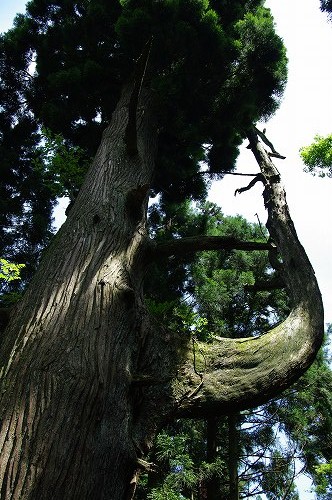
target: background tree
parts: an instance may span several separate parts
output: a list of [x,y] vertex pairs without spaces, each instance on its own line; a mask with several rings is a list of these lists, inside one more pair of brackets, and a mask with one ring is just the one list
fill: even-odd
[[24,282],[32,276],[36,268],[41,249],[46,245],[49,240],[51,233],[52,208],[55,200],[41,178],[33,168],[33,163],[37,154],[38,136],[33,121],[28,116],[24,117],[10,116],[5,108],[6,104],[2,95],[2,107],[0,113],[0,147],[1,157],[0,206],[0,255],[11,261],[25,263],[26,265],[22,272]]
[[[1,147],[2,157],[0,187],[3,196],[1,202],[1,237],[0,252],[7,259],[17,262],[24,261],[26,264],[14,264],[12,261],[11,266],[19,266],[21,280],[0,280],[1,330],[6,323],[10,312],[14,305],[21,297],[24,289],[36,270],[42,252],[50,240],[54,232],[52,213],[58,196],[68,196],[72,203],[78,191],[88,167],[87,153],[78,147],[71,146],[59,135],[54,135],[48,131],[32,131],[28,124],[32,125],[32,121],[28,119],[12,124],[4,119],[1,136]],[[2,109],[5,118],[5,105]]]
[[[136,498],[204,498],[213,499],[246,497],[264,492],[276,499],[287,493],[287,498],[298,498],[296,494],[291,496],[294,485],[294,450],[286,452],[277,443],[278,428],[280,424],[276,410],[267,405],[257,410],[222,418],[211,417],[203,421],[188,421],[178,420],[170,424],[158,437],[150,460],[156,463],[148,481],[139,488]],[[203,252],[191,265],[191,281],[187,280],[187,288],[180,304],[173,301],[172,306],[182,321],[179,326],[183,335],[194,337],[193,348],[199,361],[198,371],[203,370],[204,347],[199,348],[197,341],[213,342],[213,338],[220,335],[241,337],[255,335],[287,315],[287,299],[284,291],[279,288],[283,285],[277,272],[272,269],[266,253],[228,250],[219,252]],[[217,205],[207,204],[198,211],[194,209],[187,219],[205,220],[205,229],[209,235],[245,235],[249,239],[267,236],[259,224],[250,224],[240,217],[224,217]],[[164,314],[163,308],[154,307],[155,315]],[[232,492],[231,477],[235,466],[235,484]],[[159,293],[162,299],[163,287],[159,286]],[[169,308],[167,317],[174,317]],[[158,321],[165,321],[165,317],[158,316]]]
[[303,161],[305,165],[305,171],[310,173],[314,175],[318,174],[320,178],[325,176],[332,177],[332,134],[324,137],[316,135],[312,144],[308,146],[304,147],[300,149],[300,154]]
[[[72,196],[72,189],[76,194],[82,182],[82,171],[86,172],[87,168],[85,161],[86,153],[70,144],[71,149],[69,153],[69,144],[59,135],[55,136],[40,129],[40,124],[28,108],[24,95],[30,85],[32,77],[32,54],[28,54],[22,69],[20,54],[2,50],[0,57],[0,70],[1,74],[0,89],[1,108],[0,113],[0,136],[1,170],[0,189],[1,195],[0,218],[0,255],[12,261],[25,263],[21,282],[12,282],[9,290],[21,292],[23,287],[32,277],[36,269],[42,249],[48,244],[54,230],[52,226],[52,211],[55,205],[57,196],[63,195]],[[7,302],[11,299],[8,291],[0,300]],[[1,48],[4,49],[6,36],[0,35]],[[14,64],[19,65],[12,71]]]
[[[100,146],[66,221],[45,252],[37,272],[6,329],[1,349],[1,493],[8,498],[132,498],[136,477],[158,426],[166,417],[205,415],[233,411],[264,401],[293,382],[312,362],[323,337],[321,301],[314,274],[293,228],[278,174],[251,124],[275,110],[286,79],[286,61],[284,45],[274,31],[273,20],[260,1],[217,2],[204,0],[159,2],[136,0],[111,2],[100,0],[75,2],[29,1],[26,15],[17,17],[14,28],[2,37],[3,65],[2,81],[5,87],[11,84],[21,113],[85,150],[88,157],[101,138]],[[259,249],[275,253],[292,300],[292,311],[286,321],[263,336],[241,339],[222,339],[205,349],[207,367],[203,376],[197,371],[188,342],[176,329],[167,330],[155,322],[145,302],[143,283],[150,263],[203,250],[220,248]],[[192,199],[203,199],[206,192],[205,175],[201,171],[201,160],[206,159],[211,174],[220,176],[234,166],[238,146],[246,135],[263,174],[265,203],[269,213],[269,230],[272,241],[241,241],[237,238],[203,237],[174,238],[161,243],[147,235],[147,208],[149,194],[159,192],[165,208]],[[109,120],[109,125],[101,136],[101,129]],[[285,357],[285,341],[291,358]]]
[[[186,421],[179,419],[167,426],[157,438],[154,448],[148,459],[152,470],[139,487],[136,497],[157,499],[166,498],[209,498],[247,498],[264,493],[270,499],[297,499],[295,480],[300,472],[309,475],[316,485],[318,498],[324,498],[331,485],[329,475],[332,406],[331,393],[332,373],[328,363],[327,351],[321,351],[312,367],[283,397],[256,409],[243,412],[236,417],[236,434],[229,432],[234,423],[229,417]],[[177,327],[183,334],[195,338],[193,348],[199,361],[199,370],[204,370],[204,347],[199,348],[197,341],[212,342],[215,335],[235,336],[255,335],[274,322],[279,322],[287,313],[287,299],[279,276],[272,268],[267,256],[259,252],[229,251],[204,252],[192,262],[185,281],[186,286],[180,295],[170,300],[170,290],[176,289],[170,285],[170,278],[164,281],[159,272],[157,281],[151,276],[150,283],[158,283],[157,291],[160,302],[153,302],[152,306],[157,322],[164,323],[178,317]],[[266,236],[262,226],[250,224],[240,217],[224,217],[218,206],[208,203],[199,209],[188,210],[184,230],[197,219],[197,226],[203,226],[209,235],[245,235],[249,239]],[[235,496],[230,492],[230,456],[235,443],[237,484]],[[181,234],[180,219],[167,229]],[[213,459],[209,450],[211,438],[214,442]],[[174,272],[173,279],[179,275]],[[211,437],[213,422],[215,426]]]

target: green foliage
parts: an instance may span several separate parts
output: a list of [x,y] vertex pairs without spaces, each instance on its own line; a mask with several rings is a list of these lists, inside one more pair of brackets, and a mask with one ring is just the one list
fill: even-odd
[[1,279],[7,282],[10,282],[14,280],[18,280],[21,279],[21,269],[25,267],[25,264],[18,264],[12,263],[6,260],[7,259],[0,258],[0,281]]
[[[253,89],[255,89],[252,98],[254,99],[265,101],[266,95],[266,86],[275,88],[272,99],[267,107],[261,109],[262,116],[268,117],[276,108],[279,99],[284,89],[285,82],[284,77],[284,65],[279,63],[281,60],[286,61],[285,49],[280,41],[275,40],[274,25],[270,13],[267,9],[260,7],[255,13],[251,12],[247,12],[243,18],[236,23],[235,28],[239,36],[235,43],[239,53],[239,59],[240,63],[235,71],[234,76],[239,79],[239,83],[248,85],[248,81],[254,83]],[[266,74],[261,73],[260,68],[264,65],[268,70]],[[267,40],[274,39],[274,43],[270,44]]]
[[146,297],[146,305],[151,315],[157,319],[158,320],[165,320],[165,318],[171,314],[176,306],[177,302],[175,301],[170,301],[158,302],[148,297],[147,299]]
[[304,147],[300,149],[300,154],[303,161],[305,165],[305,171],[310,173],[314,175],[318,174],[320,178],[321,177],[332,177],[332,134],[325,137],[318,135],[315,136],[314,141],[311,145]]
[[[157,318],[178,332],[193,335],[199,340],[210,341],[214,335],[225,336],[245,336],[260,333],[265,330],[287,313],[288,307],[285,293],[280,289],[263,290],[278,276],[271,267],[266,252],[223,251],[215,252],[210,251],[191,256],[175,257],[165,266],[163,262],[156,263],[146,281],[146,291],[149,307]],[[216,205],[209,203],[192,206],[185,203],[174,207],[164,205],[169,215],[164,214],[160,205],[152,207],[150,216],[151,230],[156,241],[200,234],[226,236],[255,241],[264,241],[267,236],[260,225],[247,223],[242,217],[225,217]]]
[[[17,99],[11,103],[11,113],[18,113],[18,109],[33,116],[39,124],[62,136],[73,145],[86,149],[89,157],[95,152],[101,133],[111,116],[123,86],[134,75],[135,63],[148,40],[153,39],[146,84],[155,91],[160,134],[153,189],[162,194],[166,201],[178,202],[187,198],[201,199],[206,195],[205,178],[200,172],[200,161],[207,160],[211,171],[219,175],[233,168],[240,144],[249,126],[259,119],[274,112],[286,81],[286,56],[282,42],[275,32],[270,11],[264,8],[260,0],[245,2],[238,0],[234,2],[205,0],[151,2],[146,0],[109,1],[105,0],[81,0],[74,2],[30,0],[26,14],[16,17],[14,28],[4,35],[1,41],[3,68],[0,72],[5,85]],[[27,78],[32,55],[36,62],[35,72]]]
[[315,471],[317,484],[316,487],[316,491],[320,499],[324,499],[328,500],[328,499],[332,493],[332,459],[328,463],[324,463],[320,464],[315,467]]
[[193,494],[198,494],[206,480],[213,476],[223,477],[225,470],[225,463],[218,457],[214,462],[208,463],[206,459],[206,450],[201,438],[206,435],[206,426],[205,422],[189,420],[190,421],[177,420],[157,436],[151,458],[158,464],[158,468],[143,484],[139,483],[137,492],[135,496],[138,500],[146,498],[160,500],[166,498],[181,500],[191,499]]
[[171,488],[165,484],[160,488],[153,489],[147,496],[148,500],[189,500],[181,494],[179,494],[176,492]]
[[211,334],[209,330],[208,321],[205,317],[200,315],[192,309],[191,305],[185,304],[181,304],[177,306],[174,312],[175,317],[180,320],[180,330],[198,340],[207,341],[211,338]]
[[284,397],[279,400],[277,411],[286,434],[297,443],[302,450],[304,464],[317,486],[319,491],[322,489],[322,473],[317,473],[320,465],[328,463],[332,458],[332,372],[329,366],[328,352],[323,349],[319,353],[315,361],[308,371],[301,378],[294,387],[286,392]]
[[[263,288],[277,276],[269,262],[267,253],[261,252],[247,252],[238,251],[202,252],[191,266],[192,278],[195,285],[194,292],[198,312],[207,318],[210,331],[217,335],[224,336],[245,336],[254,335],[266,330],[275,322],[285,315],[288,310],[287,301],[284,291],[275,289],[268,291]],[[209,215],[206,225],[207,234],[217,236],[231,236],[246,240],[259,241],[266,239],[266,234],[259,224],[250,224],[241,217],[225,217],[214,204],[206,204],[203,208]]]
[[73,200],[82,184],[85,175],[92,160],[88,158],[86,152],[78,146],[71,146],[67,144],[61,134],[53,134],[49,129],[43,129],[41,136],[41,143],[37,149],[37,156],[33,163],[35,169],[38,174],[42,175],[51,193],[55,197],[66,196]]
[[35,270],[41,249],[48,243],[51,232],[51,218],[54,198],[45,184],[43,176],[37,174],[33,167],[33,163],[36,159],[39,139],[35,121],[30,116],[12,116],[12,104],[16,102],[15,93],[5,86],[4,82],[0,80],[0,99],[2,105],[0,111],[0,160],[0,254],[9,261],[18,262],[23,262],[27,265],[22,271],[22,283],[12,282],[11,287],[17,288],[29,279]]
[[152,499],[164,498],[160,495],[167,494],[171,498],[183,498],[182,493],[179,496],[179,492],[183,492],[186,488],[190,488],[194,486],[197,481],[197,477],[194,468],[194,464],[189,452],[190,448],[188,441],[190,436],[179,434],[175,436],[171,436],[163,432],[157,436],[156,443],[156,457],[163,467],[166,466],[169,471],[161,487],[154,488],[148,497]]
[[10,291],[6,291],[4,286],[1,287],[0,302],[0,307],[5,308],[11,308],[11,307],[22,299],[22,292]]
[[20,291],[13,290],[11,285],[14,281],[16,283],[21,281],[21,274],[22,270],[26,267],[25,264],[17,264],[10,262],[6,259],[0,257],[0,308],[9,308],[20,300],[22,295]]
[[[290,470],[289,464],[289,460],[277,450],[273,452],[273,453],[265,469],[261,485],[263,490],[266,494],[268,500],[275,500],[276,498],[286,498],[290,500],[299,500],[299,496],[296,490],[296,487],[294,483],[295,473],[294,471]],[[285,489],[288,495],[285,497]]]

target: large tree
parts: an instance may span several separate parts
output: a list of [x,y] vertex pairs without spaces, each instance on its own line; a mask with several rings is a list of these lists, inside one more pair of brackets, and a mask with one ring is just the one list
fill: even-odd
[[[321,343],[323,331],[321,298],[312,269],[290,219],[280,177],[252,124],[274,112],[285,83],[285,49],[275,32],[271,16],[260,0],[218,1],[79,0],[33,0],[28,3],[26,15],[17,17],[14,28],[2,37],[3,61],[2,82],[9,86],[22,112],[90,153],[100,140],[100,145],[65,224],[44,253],[40,266],[5,330],[1,347],[1,408],[0,461],[1,495],[5,498],[48,499],[131,498],[137,473],[158,426],[165,418],[222,414],[259,404],[291,384],[310,366]],[[152,262],[172,266],[173,257],[208,249],[219,249],[228,247],[266,250],[284,278],[292,303],[292,311],[285,321],[267,333],[253,338],[220,340],[205,350],[206,368],[204,375],[197,373],[186,338],[154,321],[145,305],[143,282]],[[205,160],[212,175],[219,176],[234,167],[237,148],[246,135],[261,170],[271,241],[245,242],[233,237],[178,237],[158,243],[147,231],[147,209],[149,194],[159,192],[164,208],[192,199],[204,198],[206,187],[200,161]]]
[[332,135],[330,134],[325,137],[318,135],[315,136],[313,143],[308,146],[300,148],[300,154],[305,166],[304,171],[308,172],[314,175],[318,174],[319,177],[332,177]]

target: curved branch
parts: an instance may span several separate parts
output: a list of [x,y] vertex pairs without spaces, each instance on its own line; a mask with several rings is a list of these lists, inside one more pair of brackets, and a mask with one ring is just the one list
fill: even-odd
[[273,246],[269,243],[265,242],[243,241],[233,237],[213,236],[195,236],[191,237],[187,237],[170,241],[169,242],[157,245],[155,252],[156,257],[162,257],[185,254],[207,250],[244,250],[248,251],[257,250],[271,250]]
[[[179,415],[186,416],[200,416],[219,413],[229,413],[233,411],[259,405],[276,395],[289,386],[303,374],[313,361],[322,343],[324,329],[322,300],[313,269],[302,246],[299,241],[288,209],[285,192],[280,182],[280,175],[267,153],[259,142],[253,129],[248,135],[253,152],[265,178],[264,200],[268,213],[267,225],[271,238],[276,245],[282,260],[281,273],[287,287],[292,303],[292,310],[286,320],[265,334],[254,338],[232,339],[222,339],[216,344],[202,346],[207,367],[200,390],[193,398],[181,398],[181,403],[177,409]],[[200,382],[193,371],[190,353],[174,385],[174,391],[178,398]]]

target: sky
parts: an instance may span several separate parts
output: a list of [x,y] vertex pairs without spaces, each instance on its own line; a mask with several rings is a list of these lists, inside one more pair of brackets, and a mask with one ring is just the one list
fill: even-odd
[[[285,186],[291,214],[300,239],[314,267],[323,298],[325,309],[325,322],[332,322],[332,267],[331,263],[332,243],[332,225],[330,221],[330,210],[332,198],[332,179],[315,177],[303,172],[303,166],[299,154],[300,147],[310,144],[316,134],[326,135],[332,132],[332,66],[331,62],[332,34],[332,22],[328,22],[326,15],[319,11],[320,0],[267,0],[266,6],[270,8],[274,17],[278,34],[282,37],[287,48],[289,63],[288,83],[281,106],[272,119],[262,126],[267,126],[266,134],[279,152],[286,156],[285,160],[275,160]],[[239,187],[246,185],[248,178],[228,175],[220,182],[214,183],[210,195],[210,200],[219,204],[227,215],[241,214],[250,221],[257,222],[257,214],[262,224],[267,219],[261,194],[263,188],[258,184],[249,191],[234,197],[233,192]],[[0,33],[6,30],[12,25],[12,21],[16,12],[24,12],[25,0],[0,0]],[[251,152],[244,147],[241,151],[237,172],[257,172],[258,168]],[[308,493],[304,493],[305,500],[315,498]]]
[[[289,70],[287,87],[280,107],[273,118],[266,123],[266,134],[279,152],[287,157],[283,160],[275,159],[275,163],[281,174],[282,181],[286,189],[287,199],[292,217],[300,240],[307,252],[315,271],[322,294],[325,308],[325,322],[332,322],[332,267],[331,263],[332,245],[332,225],[330,221],[330,213],[332,197],[332,179],[315,177],[303,172],[303,165],[299,155],[299,148],[311,143],[316,134],[326,135],[332,132],[332,66],[331,62],[332,34],[332,22],[328,22],[326,15],[319,10],[319,0],[267,0],[266,4],[271,10],[275,19],[277,32],[283,39],[286,46],[289,63]],[[256,212],[262,223],[267,219],[261,195],[262,187],[259,183],[253,188],[237,197],[233,196],[235,189],[248,183],[248,177],[227,176],[221,181],[214,184],[209,199],[220,204],[226,215],[242,214],[249,220],[257,222]],[[244,147],[239,158],[237,172],[257,172],[257,164],[251,152]]]
[[[322,179],[303,172],[303,166],[299,154],[300,147],[310,144],[316,134],[324,135],[332,132],[332,101],[331,97],[332,83],[331,49],[332,45],[332,22],[328,22],[326,15],[319,10],[319,0],[267,0],[266,6],[270,8],[275,19],[277,31],[286,44],[289,61],[289,70],[288,83],[281,106],[273,118],[265,125],[267,129],[266,135],[273,143],[277,150],[287,157],[286,160],[275,160],[285,186],[290,209],[300,240],[305,248],[315,270],[322,294],[325,308],[325,322],[332,322],[332,267],[329,262],[332,249],[332,226],[329,222],[330,196],[332,196],[332,179]],[[251,221],[257,222],[257,213],[262,223],[267,219],[261,194],[263,188],[258,183],[255,187],[239,196],[234,197],[235,189],[246,184],[248,178],[243,178],[236,176],[227,176],[220,182],[215,182],[209,198],[219,204],[227,215],[241,214]],[[12,20],[17,12],[24,12],[26,0],[0,0],[0,32],[7,30],[12,24]],[[251,152],[243,147],[238,163],[237,172],[257,172],[257,166]]]

